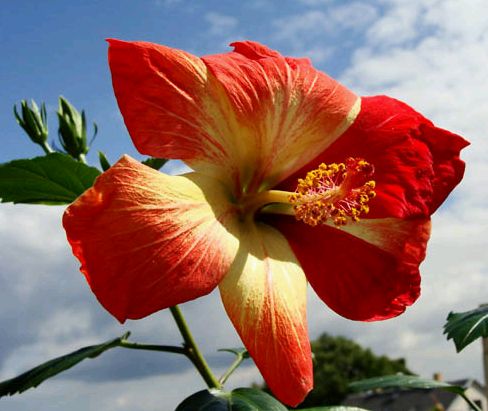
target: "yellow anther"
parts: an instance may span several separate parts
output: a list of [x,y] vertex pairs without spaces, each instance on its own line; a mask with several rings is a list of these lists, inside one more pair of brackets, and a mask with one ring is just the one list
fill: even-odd
[[330,219],[338,227],[343,226],[350,221],[360,221],[360,216],[369,213],[368,202],[375,197],[375,181],[370,179],[374,171],[373,166],[363,159],[349,158],[343,163],[320,164],[318,168],[308,172],[304,179],[298,179],[298,185],[295,192],[288,199],[293,206],[296,218],[312,226],[320,224],[326,224]]

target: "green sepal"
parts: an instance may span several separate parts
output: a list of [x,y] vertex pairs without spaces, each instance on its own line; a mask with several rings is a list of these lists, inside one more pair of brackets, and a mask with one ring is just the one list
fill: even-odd
[[214,389],[200,391],[188,397],[177,407],[175,411],[193,411],[197,410],[220,411],[287,411],[287,408],[270,395],[258,389],[250,388],[239,388],[230,392]]
[[486,305],[470,311],[459,313],[450,312],[448,316],[444,328],[444,334],[446,334],[448,340],[453,339],[457,352],[461,351],[468,345],[479,338],[484,338],[488,337],[488,305]]
[[96,178],[101,172],[97,169],[77,161],[67,155],[59,153],[52,153],[45,156],[28,159],[15,160],[0,165],[0,201],[17,203],[57,205],[68,204],[72,202],[87,189],[92,186]]
[[101,166],[103,171],[107,171],[111,166],[111,165],[106,156],[102,151],[98,151],[98,154],[100,165]]
[[50,360],[18,376],[0,383],[0,397],[8,395],[12,395],[23,392],[31,388],[35,388],[44,381],[74,366],[87,358],[94,358],[106,351],[120,345],[122,341],[126,340],[130,334],[129,331],[122,336],[98,345],[88,346],[63,356]]

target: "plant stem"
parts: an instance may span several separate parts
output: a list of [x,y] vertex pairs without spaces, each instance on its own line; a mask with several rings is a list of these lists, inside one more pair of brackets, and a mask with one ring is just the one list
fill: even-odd
[[84,154],[80,153],[78,157],[78,160],[83,163],[86,164],[87,164],[86,158]]
[[170,307],[171,313],[184,340],[184,346],[188,357],[197,369],[209,388],[221,388],[221,385],[212,372],[197,345],[193,337],[181,311],[178,306]]
[[220,377],[219,381],[221,385],[225,384],[225,383],[231,374],[238,368],[241,363],[245,358],[243,354],[238,354],[235,359],[233,363],[232,363],[224,374]]
[[45,141],[41,144],[40,144],[45,153],[45,154],[49,154],[54,152],[54,151],[51,147],[47,141]]
[[182,347],[162,345],[145,344],[129,342],[129,341],[124,340],[119,343],[120,348],[121,347],[130,349],[143,350],[158,351],[175,353],[180,354],[187,355],[187,350]]

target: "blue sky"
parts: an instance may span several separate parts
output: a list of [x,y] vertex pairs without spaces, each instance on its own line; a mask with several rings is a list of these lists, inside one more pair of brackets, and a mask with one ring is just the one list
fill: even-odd
[[[307,51],[288,38],[274,35],[272,22],[300,12],[305,6],[293,1],[280,2],[279,9],[271,3],[244,2],[238,6],[236,2],[198,1],[93,1],[82,2],[52,1],[41,3],[33,1],[9,2],[3,5],[0,20],[1,46],[6,58],[0,68],[2,95],[0,103],[0,122],[3,126],[2,135],[3,144],[0,161],[36,153],[23,137],[11,114],[13,105],[23,99],[32,98],[38,102],[45,101],[49,109],[51,139],[56,139],[56,124],[55,113],[58,95],[63,95],[77,107],[85,109],[89,119],[96,121],[101,129],[93,149],[106,151],[113,159],[123,152],[135,153],[119,115],[113,95],[106,57],[107,44],[104,39],[112,37],[127,40],[141,40],[159,43],[186,50],[198,55],[219,53],[229,50],[227,43],[239,39],[251,39],[263,42],[285,54]],[[318,65],[332,75],[337,75],[347,64],[354,39],[353,34],[341,31],[341,40],[345,46],[331,59]],[[332,44],[339,34],[331,32],[326,43]]]
[[[442,334],[441,327],[449,311],[463,311],[487,301],[488,195],[488,142],[486,135],[488,67],[488,29],[485,0],[384,0],[366,1],[302,0],[290,1],[250,0],[243,2],[165,0],[131,1],[20,1],[3,3],[0,15],[0,47],[4,56],[0,65],[0,111],[1,137],[0,162],[42,154],[39,148],[31,144],[13,118],[12,106],[25,97],[47,102],[50,123],[50,140],[56,140],[56,109],[58,96],[62,94],[78,108],[85,108],[89,121],[96,121],[100,130],[88,160],[96,163],[96,150],[103,150],[113,162],[124,152],[140,158],[132,146],[114,99],[107,61],[105,37],[158,42],[199,55],[225,52],[232,40],[249,39],[260,41],[290,56],[310,56],[315,66],[336,78],[359,94],[388,94],[408,102],[439,125],[466,136],[473,144],[462,154],[468,165],[465,178],[450,202],[434,215],[432,236],[423,270],[422,298],[403,315],[387,322],[367,324],[352,322],[335,315],[310,292],[309,325],[312,339],[324,331],[349,336],[380,354],[406,358],[411,369],[427,377],[440,370],[448,379],[472,377],[482,380],[480,344],[474,344],[458,355]],[[8,378],[48,359],[85,345],[100,342],[132,330],[135,340],[175,344],[181,340],[167,312],[161,312],[140,321],[130,321],[122,327],[102,309],[88,289],[68,248],[60,222],[63,208],[0,205],[0,379]],[[204,386],[185,360],[162,354],[115,352],[88,362],[20,396],[0,400],[0,407],[14,411],[102,410],[139,411],[173,409],[180,399]],[[183,306],[199,342],[219,373],[231,359],[216,352],[217,346],[240,346],[240,342],[224,313],[217,292]],[[240,369],[233,384],[248,384],[261,378],[253,366]]]

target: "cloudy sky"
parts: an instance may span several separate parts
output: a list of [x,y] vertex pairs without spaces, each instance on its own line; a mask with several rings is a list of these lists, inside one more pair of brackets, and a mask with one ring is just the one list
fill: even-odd
[[[462,155],[468,164],[465,179],[447,203],[433,216],[433,233],[427,258],[423,265],[423,293],[418,302],[399,318],[380,323],[355,323],[336,316],[310,292],[309,307],[310,337],[315,338],[323,331],[348,336],[380,354],[406,358],[410,369],[426,377],[439,370],[448,379],[471,377],[483,380],[480,346],[477,342],[458,355],[440,331],[448,311],[464,311],[487,301],[488,247],[488,160],[487,124],[488,114],[488,19],[485,0],[385,0],[369,1],[309,0],[291,1],[249,0],[245,2],[189,1],[182,0],[43,2],[25,0],[3,3],[0,15],[0,45],[3,57],[0,66],[0,122],[2,126],[0,162],[41,154],[24,137],[12,115],[12,105],[24,97],[46,102],[51,116],[51,137],[55,137],[55,110],[59,93],[87,111],[88,118],[97,121],[100,131],[88,161],[95,162],[96,150],[104,150],[113,162],[124,152],[137,157],[121,119],[112,92],[106,61],[105,37],[158,42],[200,55],[225,51],[229,42],[240,39],[258,40],[287,55],[311,57],[316,67],[327,72],[362,95],[384,93],[406,101],[438,124],[464,136],[473,143]],[[69,250],[59,221],[63,208],[0,205],[0,379],[9,378],[45,360],[87,344],[98,343],[131,330],[136,341],[178,345],[181,339],[168,313],[163,311],[141,321],[130,321],[122,327],[100,307],[86,285]],[[184,397],[204,386],[185,359],[173,355],[126,351],[119,349],[87,362],[21,396],[0,399],[0,409],[49,411],[102,409],[108,411],[170,410]],[[197,338],[218,373],[233,359],[228,354],[216,353],[217,348],[241,345],[226,316],[216,293],[182,306]],[[252,365],[240,369],[234,377],[234,385],[244,385],[261,379]],[[173,171],[179,166],[170,164],[165,170]]]

